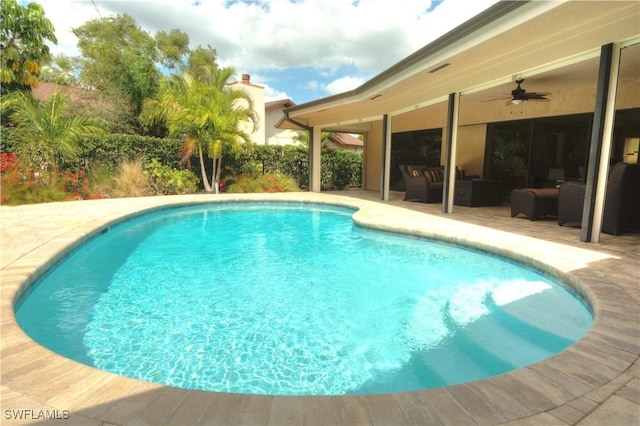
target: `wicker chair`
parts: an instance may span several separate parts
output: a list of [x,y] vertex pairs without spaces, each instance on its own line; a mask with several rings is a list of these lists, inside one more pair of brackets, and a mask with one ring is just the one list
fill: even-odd
[[[602,226],[602,231],[609,234],[618,235],[624,231],[640,229],[640,164],[620,163],[614,165],[610,172],[605,195],[605,205]],[[580,226],[582,221],[582,217],[585,194],[585,184],[581,182],[570,181],[562,184],[559,189],[558,202],[558,224]]]
[[568,181],[563,183],[559,186],[558,199],[558,224],[562,226],[565,225],[581,226],[585,194],[585,185],[583,182],[575,181]]
[[414,166],[401,165],[399,166],[403,176],[405,187],[405,194],[404,201],[418,201],[428,203],[442,202],[443,190],[443,182],[430,182],[425,175],[424,171],[435,171],[442,170],[442,167]]

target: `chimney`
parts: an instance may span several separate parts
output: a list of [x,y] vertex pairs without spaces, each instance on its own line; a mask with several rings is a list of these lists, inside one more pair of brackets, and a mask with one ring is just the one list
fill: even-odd
[[250,74],[244,73],[242,75],[242,83],[246,84],[250,84]]

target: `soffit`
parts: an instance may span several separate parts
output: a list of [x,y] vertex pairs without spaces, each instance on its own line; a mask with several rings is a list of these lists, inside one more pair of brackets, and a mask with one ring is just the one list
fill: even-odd
[[[466,91],[485,84],[488,88],[464,98],[477,101],[510,93],[516,75],[526,75],[526,91],[549,91],[569,85],[594,84],[597,77],[598,56],[601,45],[639,37],[640,3],[633,1],[570,1],[563,3],[553,2],[536,15],[531,9],[520,7],[498,21],[486,24],[479,35],[484,40],[477,42],[471,34],[423,60],[419,66],[412,65],[410,70],[399,70],[397,75],[350,96],[327,98],[327,102],[315,101],[308,109],[302,104],[290,111],[291,118],[309,125],[331,125],[334,129],[344,125],[379,119],[385,114],[397,114],[445,100],[449,93]],[[621,69],[621,78],[637,78],[640,68],[639,55],[626,55],[630,57]],[[586,52],[587,59],[554,68],[553,64],[573,57],[582,59]],[[433,73],[428,71],[444,63],[451,65]],[[516,26],[508,27],[505,22],[517,22]],[[539,7],[537,2],[533,2],[531,8]],[[547,67],[543,71],[535,72],[543,66]],[[493,30],[496,34],[487,36]]]

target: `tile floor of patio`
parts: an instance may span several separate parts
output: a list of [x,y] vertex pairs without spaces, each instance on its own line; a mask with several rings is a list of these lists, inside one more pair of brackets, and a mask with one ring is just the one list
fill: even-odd
[[[559,227],[553,220],[533,221],[510,217],[508,206],[471,208],[455,206],[453,214],[441,214],[441,205],[403,202],[400,194],[393,193],[390,202],[380,202],[376,192],[349,191],[323,194],[304,193],[234,196],[201,195],[88,201],[0,208],[0,247],[1,289],[0,306],[1,358],[0,383],[2,424],[296,424],[500,424],[523,425],[639,425],[640,417],[640,233],[614,237],[603,233],[600,243],[580,243],[578,228]],[[175,204],[229,200],[266,200],[325,202],[358,207],[354,220],[369,227],[444,239],[512,255],[567,278],[592,305],[597,316],[593,328],[582,340],[555,357],[503,375],[473,383],[411,393],[337,397],[281,397],[226,394],[178,389],[121,377],[83,365],[54,354],[29,339],[14,321],[13,304],[38,274],[54,263],[69,244],[94,234],[122,216]],[[53,414],[66,419],[48,421],[38,416]]]

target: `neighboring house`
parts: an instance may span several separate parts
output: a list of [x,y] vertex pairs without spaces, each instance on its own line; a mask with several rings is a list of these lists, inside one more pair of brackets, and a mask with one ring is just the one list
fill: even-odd
[[290,99],[282,99],[265,103],[265,140],[268,145],[293,145],[300,144],[297,139],[301,132],[302,131],[287,129],[281,129],[277,128],[278,123],[282,118],[284,110],[295,105]]
[[241,123],[241,128],[251,135],[252,141],[257,144],[265,144],[265,107],[264,87],[250,82],[250,74],[243,73],[241,81],[229,83],[229,87],[235,90],[242,90],[248,95],[249,95],[253,102],[253,109],[257,115],[258,121],[257,126],[253,127],[250,123]]
[[337,149],[349,151],[359,152],[363,151],[364,141],[350,134],[346,133],[333,133],[327,138],[322,142],[323,146],[324,147]]
[[258,126],[252,134],[248,124],[244,128],[251,134],[252,140],[255,144],[266,145],[289,145],[300,144],[296,139],[300,132],[299,130],[283,129],[278,129],[276,126],[283,114],[284,109],[291,107],[296,105],[289,99],[285,99],[268,102],[265,102],[264,87],[251,83],[249,74],[243,73],[240,81],[230,83],[230,88],[243,90],[253,99],[253,107],[259,119]]

